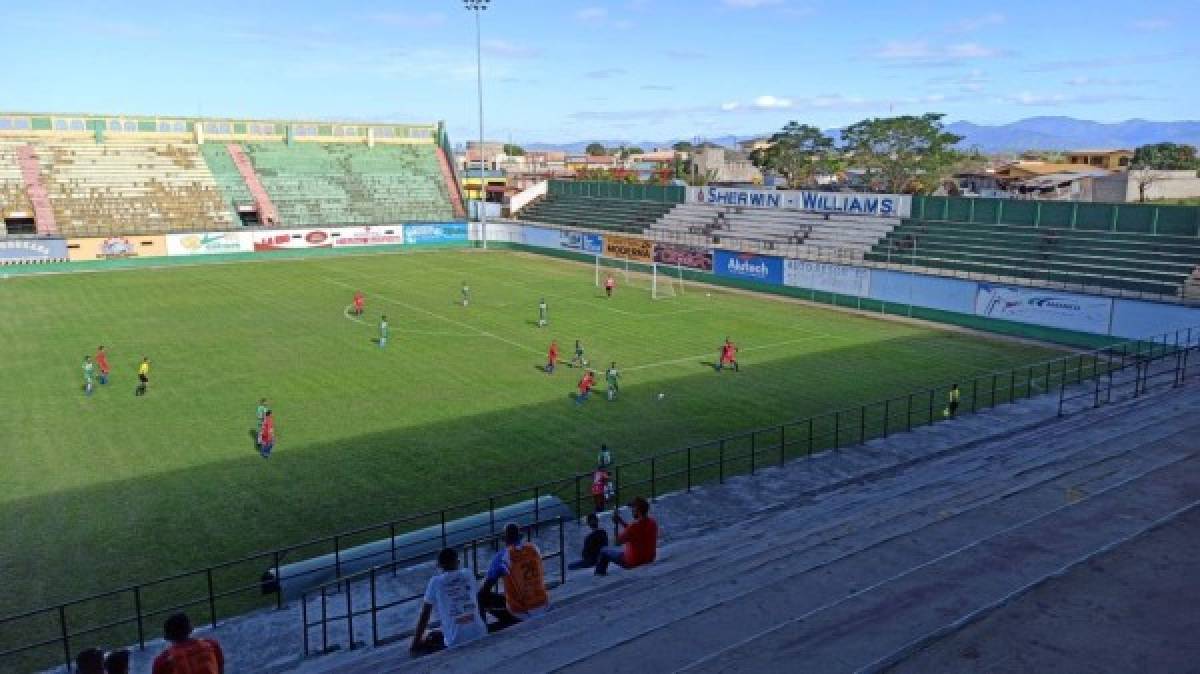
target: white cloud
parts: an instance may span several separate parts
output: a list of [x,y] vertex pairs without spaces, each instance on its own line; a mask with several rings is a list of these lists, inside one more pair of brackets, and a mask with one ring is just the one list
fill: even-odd
[[390,12],[374,14],[369,16],[371,20],[391,26],[409,28],[430,28],[440,26],[446,22],[447,16],[441,12]]
[[1006,22],[1006,16],[998,12],[991,12],[980,16],[965,18],[949,24],[946,28],[946,32],[957,33],[964,33],[975,32],[984,28],[1002,24]]
[[722,103],[720,107],[722,111],[728,112],[737,110],[742,107],[740,103],[735,101]]
[[1052,107],[1070,104],[1090,104],[1107,103],[1117,101],[1143,101],[1148,99],[1141,96],[1116,93],[1081,94],[1081,95],[1058,93],[1038,93],[1027,91],[1022,91],[1014,94],[993,99],[995,103],[1036,107]]
[[1172,22],[1164,18],[1148,18],[1139,20],[1133,22],[1133,27],[1140,31],[1145,31],[1149,32],[1166,30],[1172,27]]
[[925,66],[948,65],[967,61],[999,58],[1008,55],[1006,51],[986,46],[976,42],[963,42],[943,46],[933,45],[924,40],[902,41],[887,41],[883,47],[871,53],[874,58],[897,65]]
[[1137,79],[1123,79],[1104,77],[1077,76],[1066,80],[1066,84],[1075,87],[1112,87],[1144,85],[1153,83],[1153,80]]
[[580,9],[575,12],[575,17],[582,21],[595,22],[605,20],[608,16],[608,10],[603,7],[591,6]]
[[605,68],[607,69],[602,69],[590,71],[583,73],[583,77],[590,79],[607,79],[626,74],[627,71],[621,68]]
[[791,108],[793,104],[792,100],[785,98],[781,98],[770,95],[763,95],[754,99],[752,106],[758,109],[784,109]]

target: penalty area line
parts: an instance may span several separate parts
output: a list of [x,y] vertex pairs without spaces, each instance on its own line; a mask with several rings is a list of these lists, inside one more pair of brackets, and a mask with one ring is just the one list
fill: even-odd
[[[800,338],[738,349],[740,353],[774,348],[820,339],[834,339],[832,335],[822,334],[817,334]],[[704,354],[667,360],[624,368],[621,371],[634,371],[688,362],[703,358],[713,358],[713,352]]]

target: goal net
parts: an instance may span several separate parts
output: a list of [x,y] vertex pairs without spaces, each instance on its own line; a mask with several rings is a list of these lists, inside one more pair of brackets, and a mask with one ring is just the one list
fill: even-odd
[[636,288],[648,291],[653,299],[662,299],[674,297],[683,294],[683,278],[682,267],[678,265],[669,265],[653,262],[641,262],[620,258],[615,258],[598,255],[595,258],[594,283],[597,288],[603,288],[607,279],[611,276],[619,287]]

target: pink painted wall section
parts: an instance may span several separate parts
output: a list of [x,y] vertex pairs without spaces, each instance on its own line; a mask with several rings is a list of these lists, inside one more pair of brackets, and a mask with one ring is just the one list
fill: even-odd
[[226,149],[247,186],[255,202],[261,224],[267,227],[274,227],[280,225],[278,214],[270,198],[258,177],[252,164],[239,144],[226,144]]
[[437,147],[437,154],[441,172],[449,193],[454,213],[456,218],[465,218],[466,214],[459,185],[450,166],[447,156],[443,148]]
[[49,199],[48,193],[42,181],[39,161],[34,148],[30,145],[23,145],[17,149],[18,160],[26,192],[33,206],[35,224],[39,235],[57,235],[58,231],[54,211]]

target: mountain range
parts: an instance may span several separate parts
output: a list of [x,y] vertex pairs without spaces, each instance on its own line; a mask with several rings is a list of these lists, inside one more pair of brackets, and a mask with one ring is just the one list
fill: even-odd
[[[985,125],[964,121],[953,122],[946,125],[946,130],[964,137],[960,144],[962,148],[976,148],[985,153],[1016,152],[1027,150],[1054,150],[1120,148],[1133,149],[1141,145],[1159,142],[1172,142],[1200,146],[1200,121],[1154,121],[1134,119],[1113,123],[1104,123],[1061,116],[1039,116],[1000,125]],[[568,143],[532,143],[525,146],[529,150],[557,149],[572,152],[582,152],[589,142],[599,142],[607,147],[634,146],[647,150],[657,147],[669,147],[679,140],[641,141],[599,139]],[[735,147],[737,142],[755,137],[726,135],[702,140],[726,147]],[[825,132],[836,139],[840,133],[836,128]],[[682,139],[692,143],[696,139]]]

